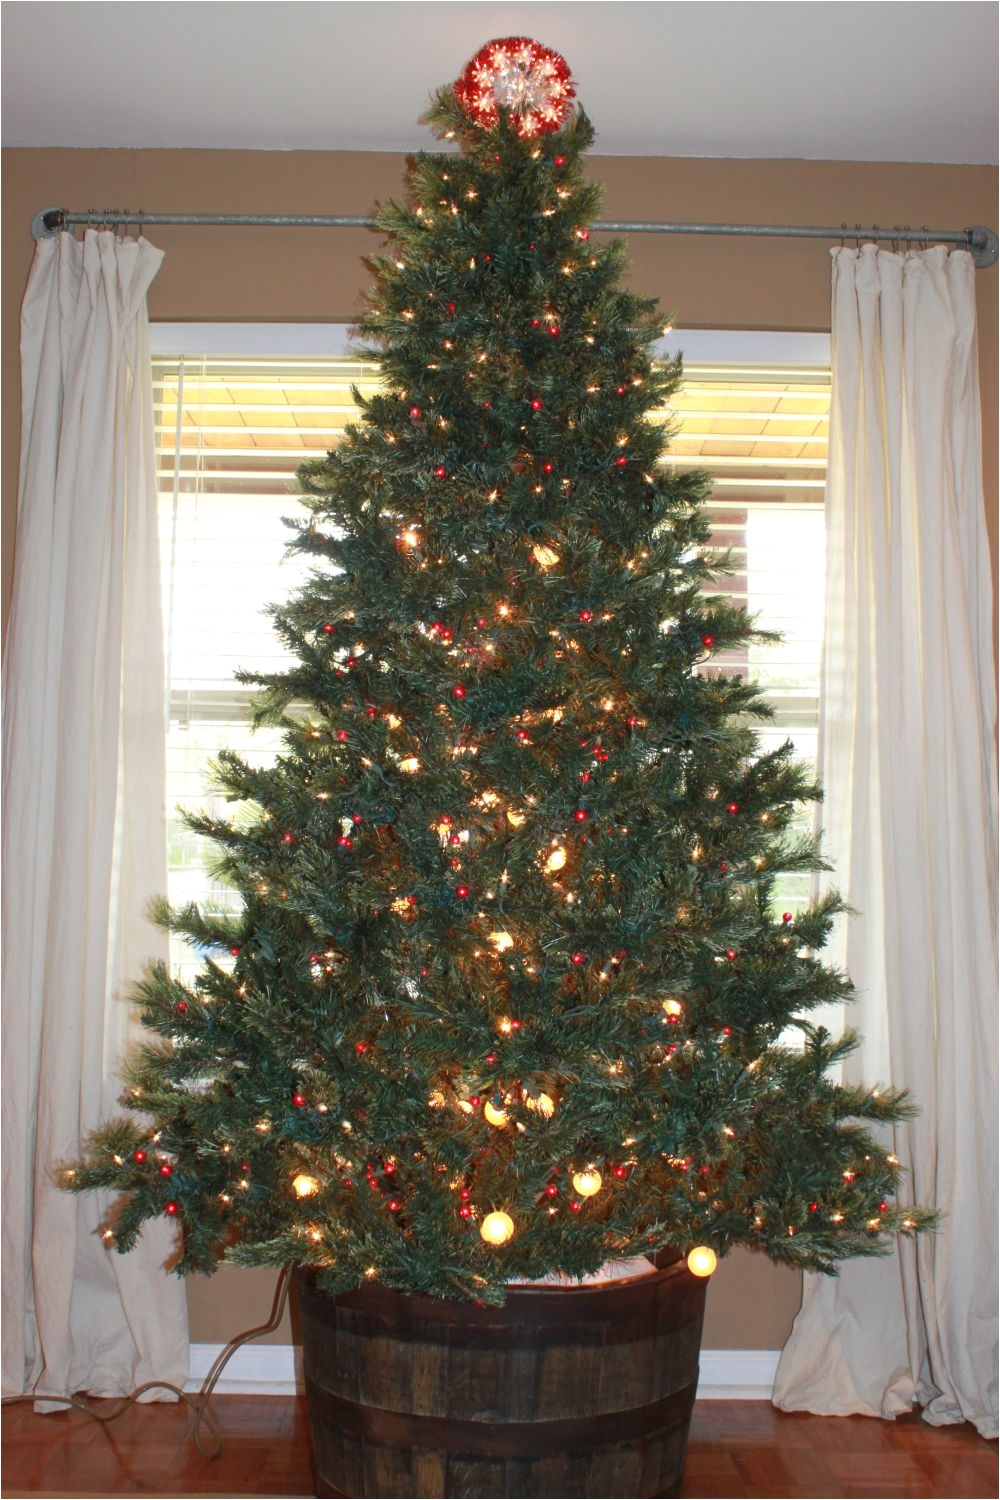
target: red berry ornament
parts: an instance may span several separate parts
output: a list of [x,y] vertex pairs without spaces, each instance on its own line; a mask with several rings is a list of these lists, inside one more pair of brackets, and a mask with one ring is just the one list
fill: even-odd
[[466,695],[467,690],[463,684],[456,684],[452,690],[452,695],[457,699],[463,699]]
[[439,479],[445,479],[447,472],[445,465],[438,465],[434,467],[433,474]]
[[588,609],[584,609],[579,612],[579,619],[586,623],[591,621],[593,617],[592,612]]
[[455,888],[456,897],[461,900],[467,899],[470,893],[469,887],[465,885],[460,885]]
[[587,821],[589,815],[585,808],[577,808],[574,812],[573,817],[576,822],[581,823]]
[[164,1213],[170,1216],[175,1216],[178,1211],[178,1205],[174,1200],[164,1205]]
[[173,1167],[168,1163],[162,1163],[159,1168],[160,1175],[167,1178],[173,1175]]
[[306,1103],[306,1097],[299,1092],[293,1094],[292,1099],[293,1105],[298,1108],[304,1107]]
[[147,1159],[147,1154],[143,1149],[138,1149],[133,1154],[133,1160],[139,1164],[143,1164]]
[[531,411],[537,412],[543,409],[543,401],[538,397],[533,397],[530,403]]

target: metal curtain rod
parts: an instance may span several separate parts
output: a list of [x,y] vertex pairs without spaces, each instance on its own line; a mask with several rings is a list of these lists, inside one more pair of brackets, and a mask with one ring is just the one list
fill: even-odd
[[[593,225],[594,230],[627,233],[649,233],[821,239],[825,240],[888,241],[899,244],[931,242],[953,244],[969,249],[979,270],[995,264],[998,258],[998,234],[985,226],[973,226],[959,230],[938,230],[927,228],[863,226],[808,226],[597,221]],[[317,228],[376,228],[374,219],[350,216],[161,214],[113,209],[78,211],[53,206],[39,211],[31,222],[34,239],[48,238],[79,225],[138,225],[262,226]]]

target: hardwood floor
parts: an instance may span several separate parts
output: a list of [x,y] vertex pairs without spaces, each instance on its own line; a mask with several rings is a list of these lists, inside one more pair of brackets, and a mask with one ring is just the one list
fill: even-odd
[[[202,1458],[189,1437],[191,1415],[186,1405],[158,1403],[133,1407],[108,1427],[75,1410],[40,1417],[28,1402],[3,1408],[4,1496],[60,1500],[69,1497],[152,1496],[162,1497],[311,1496],[314,1492],[303,1398],[220,1396],[211,1405],[225,1444],[220,1459]],[[696,1403],[682,1497],[757,1497],[761,1500],[783,1500],[787,1497],[871,1497],[875,1500],[915,1497],[985,1500],[998,1495],[996,1446],[979,1438],[971,1426],[932,1428],[915,1416],[892,1423],[859,1417],[827,1418],[777,1412],[769,1403],[713,1401]],[[106,1411],[113,1403],[94,1403]]]

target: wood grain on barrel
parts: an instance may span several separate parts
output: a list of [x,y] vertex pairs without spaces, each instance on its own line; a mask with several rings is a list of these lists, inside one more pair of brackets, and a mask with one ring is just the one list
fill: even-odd
[[648,1276],[598,1287],[514,1288],[501,1309],[409,1296],[376,1286],[330,1300],[318,1293],[308,1272],[298,1274],[305,1372],[320,1493],[365,1496],[649,1496],[670,1494],[679,1481],[697,1375],[705,1286],[676,1258]]

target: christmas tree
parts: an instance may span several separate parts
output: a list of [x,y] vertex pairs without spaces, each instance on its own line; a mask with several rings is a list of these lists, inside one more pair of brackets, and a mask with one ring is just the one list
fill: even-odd
[[237,918],[188,907],[159,917],[207,955],[192,985],[154,967],[139,987],[142,1021],[155,1036],[128,1063],[127,1116],[102,1128],[68,1185],[121,1188],[109,1236],[126,1252],[149,1217],[172,1214],[184,1230],[180,1272],[211,1272],[219,1262],[314,1266],[331,1293],[374,1279],[407,1291],[501,1301],[509,1279],[592,1272],[613,1256],[750,1244],[778,1260],[829,1272],[842,1257],[884,1253],[892,1231],[921,1229],[931,1216],[893,1205],[901,1168],[866,1125],[905,1117],[904,1095],[837,1086],[828,1072],[853,1044],[809,1023],[810,1011],[849,992],[846,978],[817,959],[840,905],[830,897],[793,916],[774,908],[779,874],[821,869],[820,854],[795,817],[819,791],[788,748],[762,754],[752,728],[767,713],[753,685],[712,665],[715,654],[760,638],[750,617],[710,591],[721,562],[707,549],[706,477],[662,466],[670,435],[649,420],[681,382],[680,362],[654,363],[657,305],[624,290],[625,248],[589,238],[601,195],[582,165],[593,135],[562,58],[517,38],[485,47],[457,85],[439,90],[425,119],[452,148],[414,160],[407,199],[380,212],[389,243],[361,329],[384,382],[336,451],[301,474],[305,514],[290,545],[316,562],[309,582],[272,615],[295,664],[257,684],[257,720],[283,726],[283,753],[265,770],[224,754],[218,776],[238,810],[231,819],[193,818],[243,902]]

